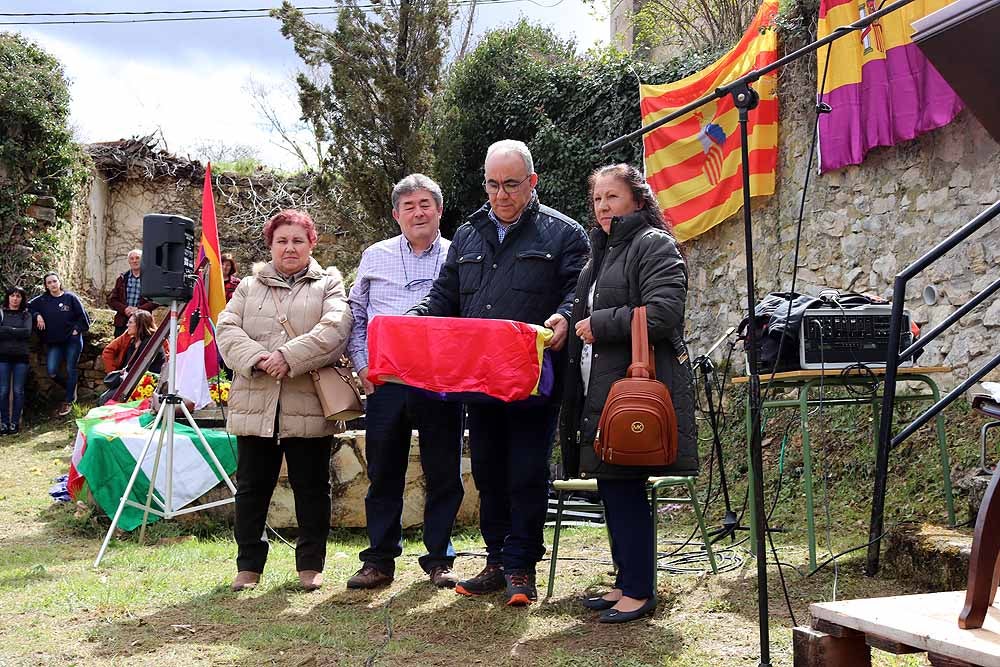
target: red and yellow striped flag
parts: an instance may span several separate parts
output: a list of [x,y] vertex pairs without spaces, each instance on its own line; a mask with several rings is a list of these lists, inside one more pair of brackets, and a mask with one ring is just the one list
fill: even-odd
[[[695,237],[718,224],[740,209],[742,201],[741,153],[737,111],[730,96],[707,103],[699,109],[646,135],[644,139],[646,177],[678,239],[682,241]],[[778,9],[778,0],[765,0],[738,45],[704,70],[669,85],[640,85],[640,102],[643,124],[649,124],[752,70],[774,62],[777,57],[777,38],[771,23]],[[777,154],[777,117],[776,77],[772,72],[753,85],[760,97],[760,105],[750,112],[748,121],[751,195],[773,195]]]

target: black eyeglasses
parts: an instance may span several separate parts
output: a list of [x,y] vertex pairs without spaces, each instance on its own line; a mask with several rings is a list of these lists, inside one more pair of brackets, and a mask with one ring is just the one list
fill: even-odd
[[429,282],[433,282],[434,278],[421,278],[412,280],[405,284],[404,288],[410,291],[415,291],[421,288],[422,285]]
[[485,180],[483,183],[483,187],[488,194],[497,194],[501,188],[509,195],[514,193],[524,182],[530,178],[531,174],[530,173],[519,181],[515,181],[512,179],[504,181],[501,183],[491,180]]

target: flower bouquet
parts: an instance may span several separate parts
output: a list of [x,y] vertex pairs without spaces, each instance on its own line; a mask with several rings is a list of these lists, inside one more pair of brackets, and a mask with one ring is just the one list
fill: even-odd
[[151,398],[155,390],[158,380],[158,375],[150,372],[146,372],[134,389],[127,401],[146,400]]
[[220,374],[210,379],[209,380],[209,391],[211,399],[218,405],[223,406],[227,405],[231,386],[231,383],[224,372],[220,372]]

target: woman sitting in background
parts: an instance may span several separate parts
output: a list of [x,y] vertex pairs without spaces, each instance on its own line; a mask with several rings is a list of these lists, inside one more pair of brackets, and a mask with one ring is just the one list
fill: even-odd
[[0,318],[0,436],[18,433],[25,395],[25,384],[29,367],[29,346],[32,327],[32,318],[27,309],[27,300],[25,290],[15,286],[7,289]]
[[238,265],[232,254],[227,252],[221,254],[221,261],[226,299],[227,303],[231,300],[234,293],[241,280],[238,274]]
[[[148,311],[136,310],[128,319],[125,332],[106,346],[102,354],[105,372],[110,373],[130,365],[135,361],[136,355],[142,346],[155,332],[153,317]],[[159,352],[148,368],[150,372],[159,373],[163,362],[163,353]]]
[[[569,338],[570,371],[567,375],[561,429],[565,475],[596,478],[612,543],[612,557],[619,570],[614,587],[609,593],[580,600],[585,607],[603,612],[598,620],[603,623],[624,623],[653,613],[656,608],[652,511],[646,486],[649,476],[696,474],[698,466],[692,376],[683,339],[687,277],[685,262],[653,196],[640,172],[627,164],[599,168],[590,178],[591,205],[598,225],[590,233],[592,256],[579,275],[571,322],[576,335]],[[593,446],[599,420],[612,384],[625,376],[631,361],[631,329],[632,309],[646,306],[649,342],[654,346],[656,378],[669,388],[678,423],[678,455],[673,465],[661,467],[625,466],[606,463],[597,456]]]

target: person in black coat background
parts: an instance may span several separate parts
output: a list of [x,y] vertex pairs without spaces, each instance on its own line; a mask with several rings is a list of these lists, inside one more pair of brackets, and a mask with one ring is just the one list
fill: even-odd
[[[630,165],[618,164],[597,169],[590,177],[590,193],[597,225],[591,233],[592,257],[579,276],[571,319],[572,335],[569,342],[569,371],[566,378],[561,428],[564,476],[597,479],[619,573],[613,590],[605,595],[582,599],[583,606],[603,612],[600,622],[622,623],[653,613],[656,604],[651,511],[646,485],[648,476],[697,474],[698,465],[692,372],[683,338],[688,273],[682,255],[642,174]],[[679,431],[677,460],[668,467],[623,466],[603,463],[593,449],[598,422],[612,383],[624,377],[631,360],[631,309],[646,305],[650,343],[654,346],[656,376],[670,391],[677,418]]]
[[25,395],[25,385],[29,368],[29,346],[32,329],[32,318],[27,309],[27,297],[23,288],[15,286],[7,289],[0,318],[0,436],[18,433]]

